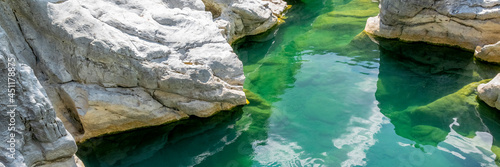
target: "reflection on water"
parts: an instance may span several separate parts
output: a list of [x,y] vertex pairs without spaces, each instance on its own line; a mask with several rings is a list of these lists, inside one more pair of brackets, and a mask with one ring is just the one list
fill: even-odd
[[387,40],[379,40],[381,53],[378,86],[376,97],[379,102],[380,111],[389,118],[394,126],[396,134],[414,141],[416,148],[426,145],[436,146],[439,150],[452,154],[470,165],[489,164],[494,163],[496,148],[493,144],[493,135],[499,129],[498,125],[486,126],[480,113],[495,112],[478,102],[476,88],[478,84],[487,82],[487,80],[476,82],[487,78],[492,78],[499,71],[496,67],[486,68],[483,63],[473,61],[470,53],[453,48],[438,46],[432,46],[422,43],[404,43]]
[[492,78],[500,68],[474,61],[471,53],[459,49],[418,43],[407,43],[391,40],[374,39],[363,33],[358,33],[363,29],[366,18],[377,14],[378,6],[370,0],[325,0],[317,1],[292,2],[294,6],[288,14],[287,22],[266,34],[250,37],[238,42],[234,47],[244,65],[244,71],[247,77],[245,85],[249,105],[205,119],[195,118],[165,126],[149,128],[93,139],[80,145],[78,154],[88,167],[127,166],[268,166],[490,166],[499,162],[500,112],[492,109],[476,99],[475,87],[484,79]]
[[[344,134],[339,138],[333,140],[333,143],[336,148],[341,149],[345,146],[350,146],[355,148],[347,154],[349,158],[341,163],[342,166],[363,166],[367,164],[365,160],[366,158],[366,153],[377,141],[375,134],[379,132],[383,124],[387,124],[388,120],[380,112],[376,102],[372,108],[372,114],[367,120],[360,118],[356,117],[352,117],[348,124],[352,126],[346,130],[351,132],[350,133]],[[364,124],[369,128],[362,128],[351,125],[354,124]]]
[[[267,139],[267,134],[265,130],[270,108],[269,104],[256,95],[250,92],[246,92],[248,100],[252,103],[243,108],[239,107],[231,111],[226,111],[219,113],[212,117],[208,118],[191,118],[186,120],[163,126],[141,129],[109,136],[106,136],[93,139],[79,145],[79,150],[77,154],[84,162],[86,166],[97,167],[120,166],[118,167],[131,166],[135,166],[139,167],[148,166],[220,166],[221,164],[231,166],[238,165],[248,166],[251,162],[252,149],[255,143]],[[223,157],[229,157],[224,159],[213,159],[213,155]]]
[[[428,45],[424,43],[406,43],[390,40],[380,40],[380,69],[377,94],[377,100],[381,101],[382,108],[397,110],[401,110],[413,105],[423,105],[436,100],[439,98],[455,92],[464,86],[472,82],[493,77],[496,73],[492,70],[488,69],[492,73],[483,72],[482,68],[478,68],[477,64],[483,64],[478,62],[473,61],[472,53],[464,51],[454,48]],[[402,100],[398,103],[391,103],[395,97]],[[382,101],[391,101],[387,106]]]
[[[234,129],[236,119],[242,115],[241,107],[231,112],[222,112],[210,118],[205,119],[195,118],[164,126],[150,128],[146,128],[104,137],[95,138],[79,145],[79,150],[77,154],[85,163],[86,166],[136,166],[146,161],[148,162],[148,166],[162,166],[167,164],[173,166],[190,166],[196,164],[202,157],[198,157],[204,153],[208,154],[217,151],[216,147],[222,147],[239,135],[238,131]],[[205,142],[213,147],[193,147],[189,144],[193,142]],[[210,137],[201,139],[196,136],[203,133],[211,133]],[[164,161],[165,156],[176,160]],[[191,151],[182,151],[187,148]]]

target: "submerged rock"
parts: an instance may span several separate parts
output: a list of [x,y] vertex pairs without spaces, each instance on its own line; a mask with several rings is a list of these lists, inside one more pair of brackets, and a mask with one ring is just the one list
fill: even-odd
[[[417,148],[421,148],[425,152],[429,151],[423,147],[443,147],[452,146],[458,149],[475,148],[468,153],[491,155],[491,152],[500,155],[497,149],[500,143],[489,140],[478,140],[490,137],[497,138],[500,134],[494,130],[500,128],[498,124],[500,118],[498,113],[477,99],[478,92],[476,90],[477,86],[488,81],[483,79],[490,78],[498,73],[498,67],[483,63],[479,61],[473,61],[472,53],[455,48],[430,45],[420,42],[414,42],[410,43],[393,40],[375,38],[380,47],[380,65],[377,85],[376,98],[379,103],[380,112],[389,118],[397,135],[411,140],[410,144]],[[500,158],[495,160],[500,163]]]
[[370,0],[362,0],[340,1],[332,1],[331,8],[334,9],[330,12],[319,15],[312,24],[312,29],[303,34],[295,40],[297,47],[305,49],[314,48],[314,50],[342,50],[344,46],[348,45],[355,36],[362,32],[367,18],[374,16],[378,13],[378,9],[377,4]]
[[387,38],[397,38],[406,41],[421,41],[439,44],[458,46],[470,50],[476,50],[478,58],[486,61],[499,63],[500,59],[495,57],[500,56],[500,52],[491,50],[497,50],[498,45],[489,46],[500,41],[500,35],[499,31],[500,27],[500,2],[496,1],[451,0],[437,1],[432,0],[418,1],[411,1],[385,0],[380,3],[380,15],[368,19],[365,29],[368,33]]
[[391,119],[391,123],[395,126],[395,130],[398,135],[414,141],[417,147],[424,145],[429,145],[438,147],[451,143],[451,145],[461,143],[453,146],[458,149],[479,155],[489,155],[496,154],[495,156],[491,156],[491,160],[498,165],[500,161],[498,148],[500,144],[496,141],[489,139],[497,138],[500,134],[490,129],[495,129],[499,128],[498,122],[499,118],[497,112],[488,107],[477,99],[478,92],[476,90],[477,86],[490,80],[482,80],[484,81],[475,82],[465,86],[456,92],[423,106],[412,106],[402,111],[386,112],[383,114]]
[[[399,135],[413,140],[420,144],[435,145],[444,140],[450,130],[449,125],[454,122],[452,118],[457,118],[459,122],[468,125],[466,126],[460,126],[454,129],[465,137],[478,130],[485,130],[481,124],[478,124],[477,117],[475,112],[463,112],[466,111],[475,111],[478,104],[476,100],[476,88],[479,84],[488,82],[485,79],[484,81],[476,82],[469,84],[458,91],[454,93],[441,98],[433,102],[423,106],[414,107],[410,107],[403,111],[399,112],[395,112],[387,115],[396,127],[396,133]],[[397,126],[399,125],[406,125],[404,126]],[[409,131],[406,129],[412,129]]]

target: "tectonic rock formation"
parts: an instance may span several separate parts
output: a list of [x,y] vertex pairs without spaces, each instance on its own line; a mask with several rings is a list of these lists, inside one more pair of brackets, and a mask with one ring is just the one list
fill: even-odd
[[434,0],[408,1],[392,0],[382,0],[380,3],[380,13],[378,16],[369,18],[365,29],[368,33],[387,38],[396,38],[407,41],[420,41],[457,46],[470,50],[476,50],[476,56],[483,60],[493,62],[500,63],[498,48],[500,44],[492,45],[500,41],[500,1],[488,0],[483,1],[469,0],[444,0],[440,1]]

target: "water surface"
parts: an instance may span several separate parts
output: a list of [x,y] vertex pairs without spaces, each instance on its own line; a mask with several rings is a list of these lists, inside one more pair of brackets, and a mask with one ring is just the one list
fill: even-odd
[[378,15],[378,4],[367,0],[333,0],[319,1],[290,2],[293,6],[287,14],[286,23],[265,34],[249,37],[234,46],[236,52],[244,64],[244,71],[247,77],[245,86],[250,105],[219,113],[211,118],[195,118],[160,127],[149,128],[93,139],[80,145],[79,155],[87,167],[130,166],[137,167],[152,166],[375,166],[496,166],[500,152],[498,140],[500,136],[499,113],[476,99],[475,88],[481,80],[491,78],[499,71],[497,67],[474,61],[471,52],[449,47],[428,45],[423,43],[410,43],[372,38],[362,32],[367,17]]

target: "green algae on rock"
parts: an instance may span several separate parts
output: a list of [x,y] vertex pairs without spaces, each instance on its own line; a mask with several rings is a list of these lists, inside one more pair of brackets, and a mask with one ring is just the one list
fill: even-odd
[[458,91],[454,93],[441,98],[425,106],[413,106],[401,111],[397,111],[384,114],[391,119],[391,123],[395,125],[396,133],[401,136],[412,140],[420,144],[437,146],[438,143],[444,140],[450,130],[449,125],[454,122],[452,118],[457,118],[459,123],[466,122],[467,126],[458,126],[455,130],[464,136],[469,136],[474,132],[480,130],[485,130],[481,124],[478,124],[478,118],[475,112],[479,102],[476,101],[477,93],[476,89],[479,84],[488,82],[490,80],[484,80],[479,82],[475,82],[467,85]]
[[[488,132],[494,137],[500,137],[500,133],[489,129],[498,127],[498,121],[500,121],[499,113],[482,102],[477,97],[477,91],[476,89],[479,84],[487,83],[490,79],[486,79],[478,82],[474,82],[465,86],[461,89],[454,93],[441,98],[433,102],[423,106],[413,106],[401,111],[397,111],[389,113],[384,113],[387,117],[391,119],[391,123],[395,126],[395,131],[398,135],[416,142],[416,147],[421,147],[424,145],[430,145],[436,147],[446,140],[450,140],[454,136],[458,136],[466,140],[474,140],[477,134],[483,132]],[[496,155],[495,162],[498,166],[500,163],[500,152],[499,150],[500,142],[494,140],[490,146],[478,146],[487,149],[485,154],[492,153]]]
[[[456,48],[430,45],[423,43],[411,43],[375,38],[380,47],[380,65],[377,86],[376,98],[379,102],[380,111],[391,120],[397,135],[413,141],[415,148],[428,146],[436,148],[453,145],[453,138],[466,141],[470,144],[478,144],[471,141],[484,136],[477,136],[478,133],[486,132],[491,134],[494,138],[499,136],[495,130],[498,126],[498,117],[491,116],[492,111],[476,100],[477,93],[475,89],[479,83],[486,82],[484,78],[490,78],[498,73],[498,68],[489,66],[478,61],[474,61],[470,53]],[[485,147],[491,154],[499,144],[494,141]]]
[[[500,137],[500,133],[490,130],[490,128],[495,128],[499,125],[491,125],[491,122],[496,122],[500,121],[497,111],[489,107],[477,98],[477,85],[487,83],[490,79],[480,81],[472,83],[466,86],[454,93],[439,99],[425,106],[411,107],[403,111],[397,113],[387,114],[391,121],[395,126],[396,133],[401,136],[411,139],[419,144],[436,146],[441,142],[445,140],[449,134],[450,130],[455,132],[464,137],[469,138],[475,138],[478,132],[488,132],[495,137]],[[489,151],[496,155],[495,162],[498,166],[500,163],[500,152],[499,150],[500,142],[494,140]],[[451,126],[454,122],[454,118],[457,126]],[[411,131],[408,131],[408,125],[411,126]],[[434,121],[431,119],[438,119],[440,120]],[[437,124],[432,124],[436,122],[441,122]],[[402,123],[407,125],[400,126]],[[408,117],[403,119],[400,117]]]
[[346,2],[342,1],[332,1],[332,11],[321,15],[316,18],[312,24],[312,29],[299,37],[296,41],[297,47],[303,49],[326,50],[338,49],[350,43],[351,40],[363,30],[367,18],[377,15],[379,11],[378,4],[369,0],[354,0]]

